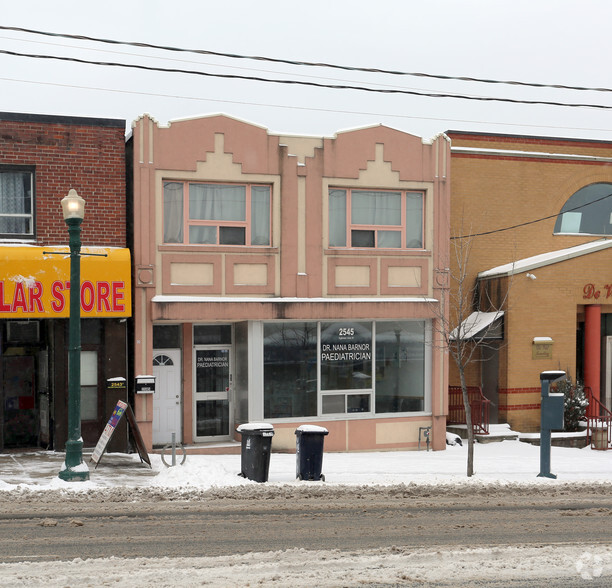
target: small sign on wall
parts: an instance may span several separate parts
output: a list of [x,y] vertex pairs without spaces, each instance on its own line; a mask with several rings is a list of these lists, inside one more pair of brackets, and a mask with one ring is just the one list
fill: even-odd
[[532,344],[532,360],[545,359],[552,360],[552,348],[553,342],[552,338],[548,337],[534,337]]

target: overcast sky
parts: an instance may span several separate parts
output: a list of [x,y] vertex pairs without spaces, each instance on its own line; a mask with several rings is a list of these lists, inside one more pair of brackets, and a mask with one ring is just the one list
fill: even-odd
[[[3,3],[0,25],[217,52],[418,73],[612,89],[610,72],[612,4],[609,0],[312,0],[303,3],[286,0],[233,0],[225,2],[202,0],[106,0],[102,2],[64,0],[24,0]],[[263,126],[275,132],[332,136],[338,130],[381,123],[426,138],[449,129],[612,140],[612,92],[566,90],[388,75],[175,52],[90,42],[0,29],[0,51],[72,57],[90,61],[130,63],[149,67],[183,69],[209,73],[431,93],[599,105],[610,109],[520,104],[333,89],[121,68],[0,54],[1,111],[100,117],[125,119],[128,129],[133,120],[146,111],[162,123],[178,118],[222,112]]]

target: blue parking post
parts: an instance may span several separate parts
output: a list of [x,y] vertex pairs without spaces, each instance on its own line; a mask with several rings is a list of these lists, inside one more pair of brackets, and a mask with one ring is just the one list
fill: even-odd
[[557,475],[550,473],[551,451],[551,429],[563,429],[563,394],[550,394],[550,385],[555,381],[562,378],[567,374],[563,371],[545,371],[540,374],[541,386],[541,416],[540,439],[540,472],[537,477],[544,477],[556,479]]

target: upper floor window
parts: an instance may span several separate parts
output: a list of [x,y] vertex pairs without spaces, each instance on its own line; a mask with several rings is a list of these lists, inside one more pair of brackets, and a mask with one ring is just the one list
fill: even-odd
[[0,171],[0,238],[14,237],[19,238],[32,238],[34,234],[34,205],[33,172],[30,168],[1,166]]
[[380,248],[391,248],[395,249],[423,247],[423,193],[410,191],[389,191],[346,189],[332,188],[329,192],[329,247]]
[[566,202],[557,218],[554,230],[554,234],[579,234],[612,235],[612,183],[595,183],[584,187],[573,194]]
[[270,186],[264,185],[236,184],[216,184],[167,181],[164,185],[164,243],[183,243],[203,245],[243,245],[270,246]]

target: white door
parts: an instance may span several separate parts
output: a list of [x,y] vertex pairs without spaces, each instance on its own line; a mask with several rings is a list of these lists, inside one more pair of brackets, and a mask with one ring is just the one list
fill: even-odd
[[177,443],[182,442],[181,427],[181,351],[177,349],[153,350],[153,374],[156,378],[155,391],[153,395],[153,445],[162,445],[172,442],[172,433],[176,433],[175,438]]

